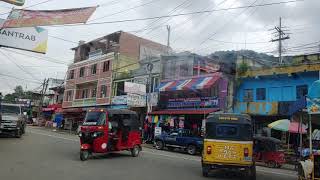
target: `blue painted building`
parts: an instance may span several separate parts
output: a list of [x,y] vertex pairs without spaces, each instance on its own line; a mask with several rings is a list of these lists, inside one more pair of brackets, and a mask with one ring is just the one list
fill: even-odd
[[319,79],[320,63],[314,63],[312,64],[304,64],[289,66],[283,66],[268,68],[262,68],[254,70],[249,70],[238,76],[235,98],[234,112],[250,114],[254,120],[256,125],[256,129],[260,129],[272,121],[284,118],[290,118],[301,111],[306,108],[306,96],[308,93],[308,89],[312,84],[315,81]]

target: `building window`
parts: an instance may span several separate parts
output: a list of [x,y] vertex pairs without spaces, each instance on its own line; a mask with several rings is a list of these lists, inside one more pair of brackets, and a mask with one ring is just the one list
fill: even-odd
[[84,77],[85,67],[81,67],[80,69],[79,76],[80,77]]
[[69,73],[68,79],[74,79],[74,70],[70,70]]
[[101,89],[100,96],[101,98],[105,98],[107,96],[107,92],[106,85],[101,85]]
[[66,94],[66,101],[72,101],[72,91],[67,91]]
[[266,89],[264,88],[257,88],[256,91],[256,100],[266,100]]
[[243,98],[245,102],[252,102],[253,100],[253,89],[245,89],[244,92],[244,98]]
[[91,74],[96,74],[97,66],[97,64],[93,64],[92,66],[91,64]]
[[83,89],[82,91],[81,98],[84,99],[88,98],[89,90],[87,89]]
[[297,99],[300,99],[304,97],[308,94],[308,85],[298,85],[300,86],[296,86],[296,95]]
[[92,98],[95,98],[97,93],[97,88],[93,88],[92,91],[92,95],[91,93]]
[[105,61],[103,64],[103,72],[109,71],[110,69],[110,61]]

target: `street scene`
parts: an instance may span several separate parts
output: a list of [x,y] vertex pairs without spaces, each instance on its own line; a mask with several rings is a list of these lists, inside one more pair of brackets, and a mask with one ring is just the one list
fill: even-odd
[[[117,153],[109,155],[99,155],[83,163],[79,162],[79,139],[74,135],[53,133],[36,128],[28,128],[26,134],[22,139],[11,139],[9,138],[1,139],[1,163],[6,165],[1,167],[1,179],[26,179],[26,174],[28,179],[71,179],[106,179],[110,178],[117,179],[126,179],[130,178],[139,179],[174,179],[178,177],[188,180],[195,179],[206,179],[201,176],[201,158],[178,153],[179,154],[166,151],[159,152],[153,149],[143,148],[140,157],[131,157],[129,152]],[[288,170],[279,170],[271,171],[270,168],[260,167],[257,170],[258,179],[271,179],[288,180],[297,178],[297,175]],[[212,179],[242,179],[241,175],[237,175],[236,172],[229,176],[228,173],[223,172],[212,176]]]
[[320,175],[320,43],[318,14],[320,0],[275,0],[271,1],[257,0],[203,0],[199,1],[185,0],[126,0],[70,0],[65,2],[54,0],[0,0],[0,179],[101,179],[105,178],[120,179],[235,179],[262,180],[270,179],[289,180],[319,180]]

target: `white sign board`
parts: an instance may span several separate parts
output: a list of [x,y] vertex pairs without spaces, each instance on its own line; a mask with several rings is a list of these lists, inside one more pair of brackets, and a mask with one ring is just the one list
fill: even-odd
[[[0,29],[0,46],[9,47],[17,49],[25,50],[40,53],[46,53],[47,47],[48,36],[48,32],[46,29],[39,27],[27,27],[23,28],[8,28]],[[4,20],[0,20],[0,27],[1,27]]]
[[146,97],[144,95],[132,94],[128,94],[127,97],[127,106],[134,107],[145,107],[146,105]]
[[162,128],[160,127],[155,127],[154,134],[154,136],[160,136],[162,132]]
[[124,87],[124,91],[127,93],[136,94],[145,95],[146,93],[146,85],[142,84],[140,84],[129,82],[125,82]]
[[150,94],[150,102],[151,106],[157,106],[158,104],[158,97],[159,93],[155,92],[151,93]]
[[112,99],[112,104],[115,105],[122,105],[127,104],[127,95],[124,95],[120,96],[114,96]]

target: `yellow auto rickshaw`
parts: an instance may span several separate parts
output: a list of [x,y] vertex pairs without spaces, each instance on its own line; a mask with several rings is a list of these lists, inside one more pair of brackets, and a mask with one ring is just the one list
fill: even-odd
[[219,169],[234,169],[244,171],[247,178],[251,180],[256,180],[256,170],[255,163],[253,159],[253,133],[252,124],[250,116],[242,114],[220,113],[218,114],[210,114],[206,120],[206,124],[205,128],[203,148],[202,159],[202,170],[203,176],[207,177],[210,170]]

